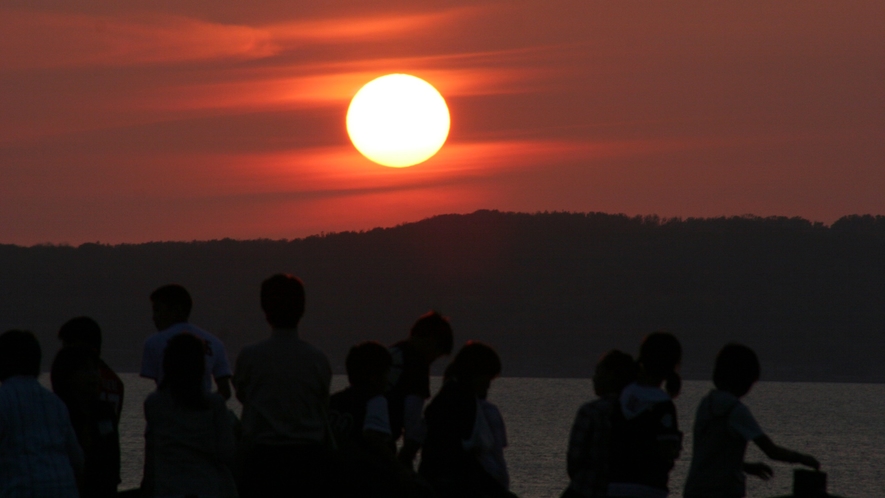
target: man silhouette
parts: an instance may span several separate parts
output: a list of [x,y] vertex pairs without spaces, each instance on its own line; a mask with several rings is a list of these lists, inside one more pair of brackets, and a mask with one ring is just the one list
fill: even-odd
[[192,299],[185,287],[175,284],[169,284],[156,289],[150,296],[153,322],[158,332],[147,339],[144,344],[142,364],[140,376],[152,379],[159,385],[163,379],[163,356],[168,340],[179,333],[186,332],[194,335],[203,340],[205,345],[206,373],[204,385],[207,392],[211,391],[212,379],[214,377],[219,394],[226,399],[231,397],[230,380],[232,374],[223,343],[218,338],[206,331],[189,323],[188,320],[192,306]]
[[233,382],[238,400],[242,403],[242,440],[244,460],[240,497],[314,496],[321,493],[329,467],[327,458],[329,394],[331,379],[331,368],[327,357],[318,349],[299,338],[298,325],[304,311],[304,289],[300,280],[292,275],[277,274],[264,281],[261,287],[261,305],[272,333],[268,339],[244,348],[237,358]]

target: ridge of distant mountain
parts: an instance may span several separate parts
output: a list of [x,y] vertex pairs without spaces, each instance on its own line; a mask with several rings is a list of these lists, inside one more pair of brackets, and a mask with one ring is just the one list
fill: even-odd
[[327,352],[337,372],[343,372],[343,360],[350,345],[371,338],[388,344],[404,336],[417,315],[434,308],[451,317],[458,344],[474,338],[492,343],[502,354],[505,376],[590,376],[599,355],[612,347],[634,353],[643,334],[656,330],[673,331],[684,346],[683,374],[689,378],[709,378],[716,351],[728,341],[742,341],[759,352],[765,380],[858,381],[885,382],[885,239],[885,216],[849,215],[828,226],[799,218],[753,216],[675,219],[591,213],[546,212],[530,214],[483,210],[463,215],[442,215],[389,228],[325,234],[292,240],[225,240],[133,244],[23,247],[0,244],[0,329],[25,328],[36,331],[44,347],[44,369],[56,347],[55,331],[70,316],[91,315],[104,327],[104,356],[120,371],[138,371],[142,342],[152,331],[148,294],[160,285],[176,281],[189,289],[196,303],[191,321],[219,335],[227,343],[232,363],[241,346],[268,336],[258,302],[259,282],[275,272],[288,272],[303,278],[307,289],[307,311],[300,330],[304,338]]

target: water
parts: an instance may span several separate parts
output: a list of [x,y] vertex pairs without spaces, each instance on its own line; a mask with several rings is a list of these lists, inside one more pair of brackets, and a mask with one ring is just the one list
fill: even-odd
[[[828,491],[849,498],[877,498],[885,495],[885,384],[850,384],[761,382],[743,399],[764,429],[776,444],[815,455],[828,475]],[[557,497],[567,483],[565,456],[568,434],[577,408],[592,397],[592,382],[588,379],[501,378],[494,381],[488,398],[499,406],[507,425],[510,446],[505,453],[511,475],[513,491],[525,498]],[[142,401],[154,388],[152,381],[139,378],[136,374],[121,374],[127,388],[121,424],[121,446],[123,470],[122,490],[138,486],[142,474],[144,425]],[[687,474],[690,456],[693,413],[700,399],[712,387],[708,382],[686,381],[682,395],[676,401],[681,427],[686,432],[685,451],[671,474],[671,496],[681,497],[681,488]],[[792,482],[792,466],[769,461],[751,443],[747,456],[748,461],[768,461],[776,474],[768,483],[748,477],[748,497],[766,497],[790,494]],[[346,386],[346,376],[334,376],[333,392]],[[233,400],[228,404],[238,413],[240,406]],[[433,390],[438,389],[439,379],[435,377]]]

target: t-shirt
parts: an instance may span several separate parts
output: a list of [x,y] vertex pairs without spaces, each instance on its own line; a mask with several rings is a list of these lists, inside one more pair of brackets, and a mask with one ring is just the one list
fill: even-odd
[[148,396],[143,403],[146,423],[145,444],[144,479],[142,485],[143,496],[154,497],[185,496],[210,496],[220,498],[235,498],[237,494],[232,469],[235,462],[236,443],[234,433],[234,415],[226,409],[224,398],[214,393],[206,394],[208,403],[204,409],[192,409],[178,405],[167,389],[160,389]]
[[326,441],[331,367],[327,358],[319,349],[299,339],[295,329],[287,330],[274,330],[269,339],[243,348],[237,359],[236,370],[233,380],[237,398],[242,404],[242,423],[243,437],[247,442],[265,445],[301,445],[322,443]]
[[392,365],[388,379],[389,390],[386,394],[389,403],[390,419],[392,434],[394,440],[398,439],[405,429],[406,436],[419,441],[424,438],[417,426],[419,422],[424,400],[430,398],[430,366],[415,347],[409,341],[401,341],[391,346]]
[[[486,471],[474,452],[476,448],[476,439],[484,433],[486,437],[490,435],[488,429],[476,432],[477,415],[482,409],[471,387],[460,382],[456,378],[446,382],[428,406],[425,413],[427,424],[427,436],[423,447],[419,473],[432,484],[450,486],[454,486],[452,495],[457,496],[467,491],[488,497],[511,496],[504,486]],[[491,442],[482,444],[495,444]]]
[[[612,422],[610,478],[608,496],[652,498],[665,498],[669,492],[668,486],[669,474],[681,446],[682,434],[679,430],[675,406],[669,396],[659,388],[632,383],[623,389]],[[665,456],[665,449],[675,450],[674,454]]]
[[364,444],[363,433],[366,429],[390,435],[390,429],[387,399],[382,395],[370,395],[352,387],[331,395],[329,421],[340,449],[347,450],[352,446],[360,446]]
[[140,374],[143,377],[154,379],[159,386],[163,379],[163,358],[167,343],[174,336],[181,333],[189,333],[203,340],[206,346],[205,355],[206,366],[204,380],[205,391],[209,393],[212,389],[212,378],[230,377],[232,373],[223,343],[216,336],[189,323],[182,322],[172,326],[149,337],[144,344],[142,364]]
[[747,407],[734,395],[725,391],[714,389],[703,398],[697,409],[693,431],[693,449],[690,471],[686,482],[684,496],[689,497],[740,498],[746,495],[745,484],[746,477],[743,468],[746,447],[748,442],[764,434],[757,422]]

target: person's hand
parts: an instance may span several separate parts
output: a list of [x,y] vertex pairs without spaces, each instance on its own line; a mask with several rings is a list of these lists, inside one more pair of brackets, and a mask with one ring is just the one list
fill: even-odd
[[820,470],[820,464],[813,456],[804,454],[798,454],[797,462],[801,464],[812,468],[816,470]]
[[750,475],[756,476],[763,480],[769,480],[773,475],[773,471],[771,467],[765,464],[760,462],[754,463],[745,463],[743,467],[745,472]]

